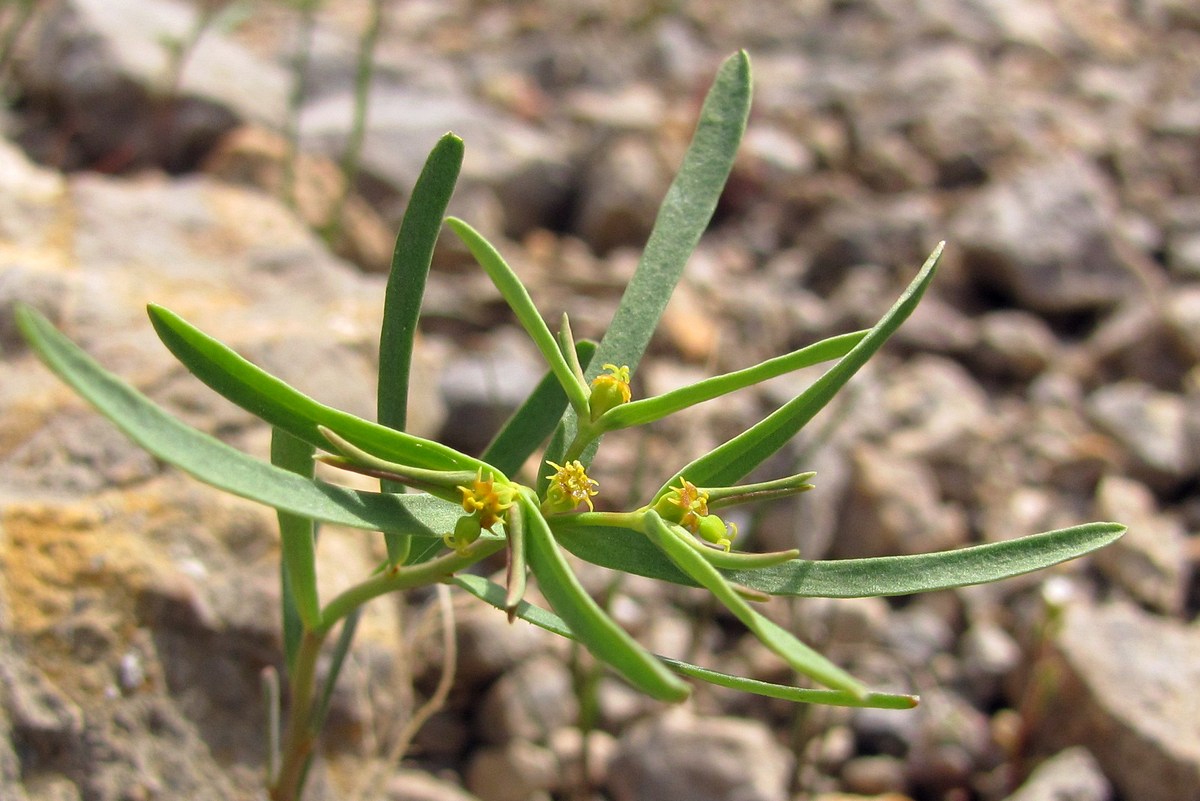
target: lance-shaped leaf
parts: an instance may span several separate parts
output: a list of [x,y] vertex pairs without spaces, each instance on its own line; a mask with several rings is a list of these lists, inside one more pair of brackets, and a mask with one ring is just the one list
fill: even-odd
[[647,424],[692,406],[791,372],[844,356],[867,335],[867,331],[859,331],[826,339],[785,355],[773,358],[752,367],[702,380],[696,383],[649,398],[635,400],[611,409],[597,421],[597,426],[605,431]]
[[867,695],[866,687],[844,670],[750,607],[723,575],[683,540],[688,534],[665,522],[655,511],[647,511],[643,518],[643,532],[677,566],[710,592],[769,648],[784,659],[793,669],[833,689],[845,691],[861,699]]
[[[605,363],[637,367],[686,264],[709,223],[730,172],[747,123],[751,101],[751,75],[748,55],[742,50],[723,61],[703,105],[697,127],[680,168],[661,205],[635,274],[631,279],[586,375],[594,378]],[[570,413],[564,419],[563,431],[557,432],[545,457],[562,462],[567,445],[573,440],[578,419]],[[586,452],[581,459],[586,465],[590,460]]]
[[322,425],[335,431],[367,452],[386,460],[434,470],[476,470],[483,466],[481,462],[442,444],[410,435],[321,404],[246,360],[224,344],[202,332],[172,312],[160,306],[150,305],[147,312],[163,344],[198,378],[227,399],[273,425],[318,447],[325,447],[325,440],[317,428]]
[[[656,655],[667,667],[683,676],[736,690],[794,702],[856,707],[868,707],[888,709],[911,709],[917,705],[919,699],[914,695],[870,692],[862,699],[846,691],[800,688],[736,676],[698,666],[678,659]],[[523,601],[516,607],[516,616],[547,631],[566,638],[574,639],[572,632],[556,614]],[[458,575],[452,581],[465,591],[499,609],[503,609],[504,588],[480,576],[470,575]]]
[[401,431],[406,430],[410,366],[422,299],[437,239],[462,163],[464,148],[462,139],[452,133],[446,133],[431,152],[413,189],[398,232],[384,299],[383,322],[381,326],[377,402],[378,421],[383,425]]
[[135,442],[156,457],[217,488],[302,517],[364,529],[408,531],[416,536],[440,538],[461,512],[452,505],[426,495],[399,496],[351,490],[311,480],[260,461],[180,422],[95,362],[38,313],[24,306],[16,309],[16,320],[25,339],[48,367]]
[[663,495],[684,476],[698,486],[730,485],[738,481],[783,446],[821,410],[897,329],[916,307],[932,278],[944,245],[939,244],[902,295],[885,315],[850,351],[804,392],[746,431],[684,467],[662,487],[656,497]]
[[[1127,530],[1118,523],[1096,522],[1003,541],[947,551],[913,555],[837,560],[798,560],[755,570],[723,571],[732,582],[775,595],[843,598],[906,595],[997,581],[1049,567],[1084,555],[1112,543]],[[563,526],[560,520],[555,535],[562,546],[584,560],[611,569],[695,587],[696,581],[680,570],[638,532],[620,528]]]
[[[407,430],[407,418],[410,368],[421,305],[437,239],[462,163],[464,149],[463,140],[452,133],[446,133],[433,148],[413,188],[398,232],[384,298],[383,319],[380,332],[377,392],[377,419],[380,424],[399,431]],[[390,564],[402,563],[410,554],[411,540],[398,532],[384,532]],[[383,480],[381,487],[384,491],[405,492],[404,486]]]
[[559,550],[548,525],[538,509],[538,501],[529,490],[521,492],[519,503],[524,518],[526,556],[530,568],[537,579],[540,590],[552,607],[565,621],[576,638],[595,656],[615,669],[635,687],[659,700],[680,701],[688,696],[690,688],[662,665],[606,614],[584,589]]

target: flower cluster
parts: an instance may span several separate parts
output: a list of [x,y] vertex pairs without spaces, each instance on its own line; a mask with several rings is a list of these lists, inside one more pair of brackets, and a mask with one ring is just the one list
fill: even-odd
[[584,466],[579,460],[573,460],[563,466],[551,461],[546,462],[556,470],[549,477],[550,481],[542,507],[543,514],[563,513],[573,511],[581,503],[585,503],[590,511],[595,510],[591,498],[598,494],[598,482],[587,476]]
[[677,524],[693,534],[720,547],[726,552],[730,551],[732,540],[737,534],[736,525],[728,525],[717,515],[710,514],[708,509],[709,493],[681,477],[679,487],[673,487],[659,500],[654,509],[663,519]]

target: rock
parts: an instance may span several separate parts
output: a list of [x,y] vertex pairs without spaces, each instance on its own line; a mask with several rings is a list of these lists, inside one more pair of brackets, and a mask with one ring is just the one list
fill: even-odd
[[557,761],[553,752],[546,748],[521,740],[513,740],[501,746],[481,749],[474,754],[467,769],[466,780],[467,787],[482,801],[525,801],[557,787],[559,778]]
[[604,730],[591,730],[585,733],[576,726],[561,728],[551,735],[550,746],[558,762],[563,788],[597,787],[603,784],[609,772],[609,766],[617,747],[616,739]]
[[1052,330],[1040,317],[1018,310],[1005,310],[988,313],[979,319],[979,349],[972,355],[982,368],[991,374],[1020,381],[1030,381],[1059,358],[1059,346]]
[[936,794],[967,785],[972,775],[981,770],[993,767],[999,760],[999,753],[991,740],[987,717],[956,694],[938,689],[921,693],[921,705],[917,710],[918,726],[906,760],[908,779],[911,786]]
[[1005,801],[1108,801],[1111,797],[1111,788],[1097,761],[1086,748],[1071,747],[1046,760],[1036,767],[1017,791],[1007,797]]
[[[455,676],[456,685],[468,689],[475,689],[491,682],[537,654],[552,652],[558,638],[539,628],[521,621],[509,623],[504,613],[484,604],[470,604],[456,613],[456,634],[458,654],[458,664]],[[422,661],[429,666],[427,670],[440,671],[442,655],[440,645],[432,645],[423,655]]]
[[654,133],[664,124],[667,109],[662,96],[655,86],[639,82],[612,91],[584,88],[570,90],[565,99],[566,112],[576,120],[604,130]]
[[525,661],[499,678],[488,691],[480,706],[476,726],[478,735],[488,743],[503,744],[515,739],[545,743],[553,731],[577,721],[578,704],[570,671],[561,660],[544,654]]
[[[572,176],[565,141],[475,100],[457,87],[436,92],[380,81],[374,83],[369,97],[370,115],[362,152],[362,174],[389,188],[395,198],[407,197],[430,150],[447,130],[460,135],[467,145],[458,192],[474,187],[485,186],[500,199],[506,232],[517,237],[537,227],[556,227],[551,223],[560,217]],[[335,159],[342,152],[354,118],[352,90],[341,90],[309,101],[303,109],[301,123],[304,145]]]
[[528,396],[547,369],[535,347],[523,331],[505,328],[491,333],[481,346],[455,355],[443,368],[440,385],[441,395],[446,407],[446,416],[438,440],[468,453],[480,453],[508,418]]
[[478,801],[478,798],[457,785],[422,772],[413,770],[401,770],[390,777],[384,790],[384,798],[388,801]]
[[862,796],[872,796],[892,792],[903,792],[907,786],[907,779],[904,762],[894,757],[885,755],[855,757],[842,765],[841,776],[844,789]]
[[883,412],[883,419],[889,430],[886,436],[887,447],[900,456],[934,462],[961,463],[964,454],[973,446],[996,435],[996,418],[987,394],[976,380],[956,362],[938,356],[917,356],[892,373],[883,392],[882,409],[862,410],[860,414]]
[[1152,492],[1142,484],[1127,478],[1110,475],[1101,480],[1096,493],[1096,514],[1099,519],[1120,521],[1128,527],[1126,534],[1112,545],[1097,552],[1093,561],[1110,579],[1130,593],[1137,601],[1165,614],[1177,614],[1182,612],[1190,577],[1187,555],[1187,535],[1183,526],[1176,517],[1160,513]]
[[0,678],[4,686],[3,704],[10,722],[12,739],[21,744],[21,759],[25,770],[32,772],[46,765],[52,764],[61,753],[69,750],[84,728],[83,711],[46,677],[27,664],[8,658],[0,667]]
[[1171,331],[1179,340],[1194,361],[1200,361],[1200,286],[1186,285],[1173,291],[1167,300],[1166,321]]
[[584,172],[573,230],[599,253],[605,253],[619,246],[640,246],[644,244],[671,179],[663,158],[651,142],[641,136],[625,136],[617,139],[596,153],[591,164]]
[[67,182],[64,175],[34,164],[17,146],[0,137],[0,176],[8,189],[0,198],[0,238],[5,243],[4,254],[5,261],[19,262],[28,258],[39,248],[46,247],[65,208],[67,197]]
[[1087,398],[1087,413],[1094,424],[1117,441],[1129,456],[1128,468],[1134,477],[1143,480],[1159,491],[1174,487],[1195,473],[1200,455],[1196,445],[1194,432],[1189,430],[1187,402],[1181,396],[1160,391],[1147,384],[1132,379],[1099,387]]
[[784,801],[793,765],[793,756],[778,743],[764,725],[751,721],[728,718],[697,717],[683,710],[672,710],[668,714],[636,724],[619,737],[617,752],[613,758],[608,785],[615,801],[725,801],[734,797],[741,801]]
[[1019,666],[1024,656],[1018,643],[1008,632],[994,622],[982,620],[970,625],[960,638],[959,645],[964,683],[970,699],[978,705],[987,708],[1000,694],[1003,682],[1010,673]]
[[1138,282],[1111,233],[1115,219],[1115,200],[1104,175],[1095,167],[1075,155],[1063,155],[1018,169],[1008,180],[990,185],[965,203],[953,221],[953,238],[961,249],[964,267],[980,286],[1002,293],[1025,309],[1049,313],[1077,312],[1112,306],[1138,289]]
[[960,509],[941,503],[935,474],[925,463],[898,455],[864,443],[851,452],[854,472],[848,492],[847,505],[838,524],[838,532],[834,539],[831,553],[837,558],[849,558],[919,553],[955,547],[966,543],[967,534],[965,517]]
[[100,166],[112,172],[151,164],[177,170],[192,168],[217,139],[241,120],[253,120],[279,129],[285,117],[289,80],[283,68],[259,59],[215,30],[206,30],[187,53],[184,67],[176,79],[172,53],[196,31],[198,10],[175,0],[71,0],[56,4],[40,21],[32,36],[27,36],[18,79],[32,106],[54,113],[71,115],[73,131],[66,154],[52,150],[60,140],[41,131],[26,131],[26,141],[40,151],[43,160],[73,168]]
[[[308,226],[318,232],[337,232],[331,237],[334,252],[368,271],[386,273],[390,268],[396,235],[361,196],[352,192],[344,197],[340,220],[334,219],[344,192],[346,181],[340,167],[330,159],[300,152],[295,160],[292,192],[297,212]],[[286,200],[288,145],[283,137],[261,127],[246,124],[234,130],[220,140],[201,166],[202,171],[232,183],[254,187]]]
[[1031,723],[1036,744],[1053,750],[1075,745],[1086,747],[1123,797],[1147,801],[1195,801],[1200,798],[1200,709],[1194,689],[1200,682],[1200,632],[1193,626],[1148,614],[1128,603],[1116,602],[1098,606],[1080,603],[1068,606],[1060,629],[1051,642],[1052,673],[1042,673],[1057,679],[1053,689],[1038,696],[1042,700]]

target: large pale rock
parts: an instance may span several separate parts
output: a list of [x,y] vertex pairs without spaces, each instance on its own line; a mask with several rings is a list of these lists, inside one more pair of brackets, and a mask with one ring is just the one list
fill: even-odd
[[1034,721],[1036,741],[1049,749],[1081,744],[1089,750],[1124,797],[1144,801],[1200,801],[1200,699],[1195,690],[1200,684],[1200,629],[1178,622],[1153,616],[1125,602],[1098,606],[1080,604],[1068,608],[1051,648],[1057,682],[1053,691],[1038,696],[1046,700]]
[[[214,29],[205,30],[188,52],[178,77],[175,51],[195,35],[198,11],[194,6],[174,0],[64,0],[51,6],[25,41],[17,77],[33,106],[69,112],[74,127],[66,162],[75,167],[99,165],[120,170],[149,163],[180,169],[191,167],[220,134],[232,128],[238,120],[251,120],[279,128],[285,117],[290,78],[282,67],[258,58]],[[46,149],[46,159],[63,163],[57,138],[30,136],[30,142]]]
[[1005,801],[1107,801],[1111,796],[1111,788],[1096,759],[1084,747],[1071,747],[1045,761],[1035,769],[1017,791],[1008,797]]

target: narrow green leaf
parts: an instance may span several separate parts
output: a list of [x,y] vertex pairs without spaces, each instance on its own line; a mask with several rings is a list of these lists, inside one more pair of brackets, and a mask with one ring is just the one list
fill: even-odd
[[878,323],[840,360],[804,392],[746,431],[686,466],[670,479],[656,495],[656,500],[683,476],[698,486],[714,486],[734,484],[782,447],[819,412],[884,343],[913,311],[931,281],[944,244],[938,245],[903,294]]
[[[509,476],[515,475],[538,446],[553,433],[568,405],[567,399],[559,383],[552,374],[546,374],[523,404],[510,418],[483,452],[481,459]],[[577,343],[576,349],[578,361],[586,367],[595,351],[596,343],[584,340]]]
[[[380,424],[399,431],[406,431],[410,372],[413,348],[423,296],[438,236],[462,163],[464,147],[462,139],[450,132],[439,140],[431,152],[414,186],[398,232],[385,294],[380,340],[377,391],[377,419]],[[390,564],[402,564],[411,551],[411,539],[398,532],[383,532]],[[383,491],[406,492],[404,485],[381,480]]]
[[[281,538],[281,567],[283,630],[286,663],[290,673],[303,628],[314,630],[320,623],[320,610],[315,561],[315,534],[313,520],[277,509],[277,515]],[[272,465],[311,479],[314,469],[312,446],[278,429],[272,429],[271,459]]]
[[452,505],[425,495],[400,496],[351,490],[304,478],[292,472],[268,465],[180,422],[99,365],[36,312],[27,307],[18,307],[15,316],[22,334],[46,365],[130,438],[154,456],[221,490],[303,517],[365,529],[408,531],[418,536],[440,538],[442,532],[451,529],[459,511]]
[[785,374],[843,356],[862,340],[868,332],[859,331],[826,339],[785,355],[773,358],[752,367],[714,377],[650,398],[640,399],[615,407],[600,418],[598,425],[606,431],[647,424],[689,407]]
[[612,620],[584,590],[557,546],[547,523],[539,511],[537,500],[526,490],[521,493],[519,501],[525,524],[525,543],[528,563],[538,582],[539,589],[555,611],[563,618],[577,639],[597,658],[611,666],[636,688],[659,700],[680,701],[688,696],[690,688],[672,674]]
[[695,134],[678,172],[662,203],[637,269],[628,286],[600,345],[589,378],[598,373],[597,367],[607,362],[636,368],[687,262],[708,225],[730,172],[748,120],[752,92],[749,58],[743,50],[723,61],[703,105]]
[[189,370],[212,389],[258,417],[319,448],[327,444],[317,429],[320,424],[337,432],[360,448],[381,458],[422,468],[474,471],[483,466],[481,462],[442,444],[410,435],[321,404],[249,362],[222,343],[204,333],[167,309],[151,304],[148,308],[150,319],[161,340]]
[[519,508],[511,509],[506,519],[506,530],[508,545],[507,589],[504,606],[511,622],[515,614],[515,610],[524,597],[527,585],[527,566],[524,529],[524,516]]
[[380,424],[402,432],[407,426],[408,388],[413,346],[424,291],[438,235],[461,168],[464,150],[463,140],[452,133],[446,133],[431,152],[414,187],[401,223],[395,246],[385,294],[380,343],[377,415]]
[[[743,50],[723,61],[702,107],[697,127],[679,170],[662,203],[636,272],[630,281],[587,373],[590,379],[599,373],[605,363],[628,366],[635,371],[685,266],[710,221],[732,167],[748,120],[752,92],[749,58]],[[565,449],[574,437],[577,419],[569,413],[564,420],[564,431],[554,437],[557,447],[547,452],[547,458],[561,462]],[[589,453],[581,459],[586,464],[590,459]]]
[[456,233],[491,279],[524,328],[536,345],[563,389],[572,407],[579,413],[586,412],[588,400],[588,388],[579,382],[560,350],[556,340],[518,277],[495,248],[480,234],[464,221],[451,217],[445,223]]
[[[873,558],[817,561],[801,560],[755,570],[722,571],[731,581],[775,595],[843,598],[906,595],[998,581],[1049,567],[1090,553],[1118,539],[1126,529],[1121,524],[1098,522],[1031,535],[1011,540],[925,554]],[[584,560],[607,568],[695,587],[696,582],[671,563],[638,532],[614,527],[557,527],[555,536],[562,546]]]
[[[668,667],[681,675],[736,690],[799,703],[815,703],[829,705],[894,709],[910,709],[918,705],[918,698],[912,695],[871,692],[861,700],[850,693],[836,690],[799,688],[735,676],[705,668],[677,659],[656,655]],[[516,607],[516,616],[549,632],[568,639],[575,639],[573,634],[558,615],[523,601]],[[463,574],[455,577],[452,581],[465,591],[498,609],[503,609],[505,589],[481,576]]]
[[681,569],[707,589],[765,645],[781,657],[795,670],[833,689],[847,692],[862,700],[867,694],[867,688],[847,672],[753,609],[729,583],[726,577],[684,541],[685,533],[677,533],[677,529],[667,523],[655,512],[649,510],[643,518],[643,533]]

